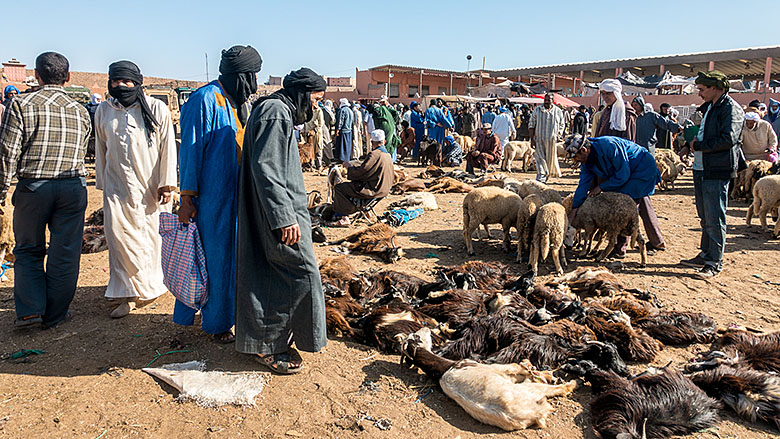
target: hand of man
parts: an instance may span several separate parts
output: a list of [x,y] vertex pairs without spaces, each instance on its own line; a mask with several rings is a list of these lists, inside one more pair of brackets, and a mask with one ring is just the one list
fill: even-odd
[[568,219],[570,225],[574,220],[576,217],[576,213],[577,215],[578,208],[573,208],[570,213]]
[[601,193],[602,191],[600,188],[600,186],[598,186],[596,187],[590,191],[589,190],[588,196],[591,197],[595,196]]
[[172,197],[171,196],[171,192],[169,189],[165,188],[158,188],[157,196],[160,203],[161,204],[166,204],[170,202]]
[[695,150],[695,145],[697,142],[697,140],[692,140],[694,141],[689,142],[689,148],[691,152],[694,152]]
[[300,226],[297,223],[290,226],[285,227],[281,228],[281,240],[284,244],[289,246],[293,245],[299,241],[301,237]]
[[178,211],[179,221],[183,223],[188,224],[191,219],[195,218],[197,214],[197,210],[195,207],[191,196],[185,195],[181,195],[181,205]]

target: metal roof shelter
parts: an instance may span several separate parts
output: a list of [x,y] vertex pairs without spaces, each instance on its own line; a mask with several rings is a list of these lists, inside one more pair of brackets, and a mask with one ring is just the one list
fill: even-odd
[[511,77],[548,74],[572,77],[587,82],[599,82],[604,79],[616,77],[625,71],[630,71],[639,76],[662,74],[667,70],[675,75],[693,76],[699,71],[716,69],[733,78],[760,79],[768,83],[771,75],[780,75],[780,45],[752,48],[683,54],[620,59],[530,67],[490,71],[491,76]]

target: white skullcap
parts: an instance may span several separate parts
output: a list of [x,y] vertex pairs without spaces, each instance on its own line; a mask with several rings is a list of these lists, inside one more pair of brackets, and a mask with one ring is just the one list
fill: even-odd
[[653,105],[650,103],[645,103],[644,107],[644,111],[647,112],[653,112],[654,110]]
[[377,142],[381,142],[385,141],[385,132],[382,130],[378,129],[371,132],[371,141]]
[[745,114],[745,120],[750,120],[758,122],[761,119],[759,114],[755,112],[749,112]]
[[599,85],[599,91],[612,92],[616,98],[616,102],[612,106],[610,117],[610,128],[616,131],[626,131],[625,110],[625,103],[622,96],[622,85],[618,79],[604,79]]
[[348,99],[346,98],[342,98],[339,100],[340,106],[349,106],[350,104]]
[[489,123],[483,123],[482,125],[484,129],[492,129],[492,125]]

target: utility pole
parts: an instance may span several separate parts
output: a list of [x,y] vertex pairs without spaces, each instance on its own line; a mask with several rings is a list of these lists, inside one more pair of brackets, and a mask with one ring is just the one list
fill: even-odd
[[470,95],[470,62],[472,58],[471,54],[466,56],[467,62],[467,78],[466,95]]
[[209,82],[209,78],[208,63],[208,55],[209,54],[205,53],[206,71],[206,82]]

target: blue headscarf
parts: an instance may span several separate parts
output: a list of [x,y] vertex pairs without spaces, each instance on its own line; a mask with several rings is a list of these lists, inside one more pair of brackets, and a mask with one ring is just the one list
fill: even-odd
[[507,108],[502,106],[502,107],[499,108],[499,112],[502,113],[504,113],[508,111],[508,109]]
[[4,99],[8,99],[8,95],[11,91],[15,91],[18,95],[20,93],[19,89],[13,85],[7,85],[4,90]]
[[454,137],[450,135],[447,136],[443,138],[445,139],[442,140],[449,141],[451,145],[453,142],[454,144]]
[[767,114],[770,122],[774,122],[780,115],[780,109],[779,107],[777,111],[772,111],[772,107],[775,106],[779,106],[780,108],[780,101],[770,98],[769,101],[768,109],[768,113]]

